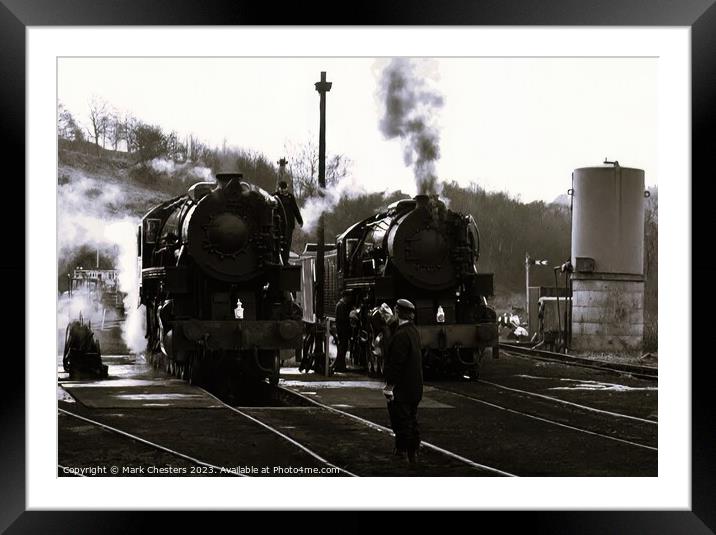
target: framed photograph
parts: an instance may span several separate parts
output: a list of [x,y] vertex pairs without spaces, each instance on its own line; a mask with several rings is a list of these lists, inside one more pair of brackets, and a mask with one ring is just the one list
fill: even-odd
[[555,0],[535,11],[522,3],[366,6],[348,21],[318,7],[280,11],[235,3],[155,5],[4,0],[0,12],[4,36],[2,99],[6,113],[5,161],[23,161],[24,179],[6,180],[25,201],[25,234],[10,231],[3,268],[10,288],[25,280],[25,361],[6,359],[12,377],[3,418],[1,526],[10,533],[37,532],[61,522],[67,531],[130,530],[140,510],[499,510],[501,524],[539,531],[709,533],[715,529],[712,405],[707,398],[710,362],[692,358],[692,325],[699,325],[691,311],[691,192],[708,199],[711,185],[691,182],[710,154],[705,133],[713,117],[716,11],[710,0],[671,3],[612,2],[599,8]]

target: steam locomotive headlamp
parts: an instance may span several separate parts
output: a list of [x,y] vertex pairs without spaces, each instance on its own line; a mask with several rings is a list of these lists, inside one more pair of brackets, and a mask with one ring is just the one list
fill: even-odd
[[244,308],[243,308],[241,300],[237,300],[237,305],[235,309],[234,310],[234,314],[236,319],[243,319],[244,315]]
[[443,309],[442,306],[438,306],[436,317],[436,321],[439,323],[445,323],[445,314]]

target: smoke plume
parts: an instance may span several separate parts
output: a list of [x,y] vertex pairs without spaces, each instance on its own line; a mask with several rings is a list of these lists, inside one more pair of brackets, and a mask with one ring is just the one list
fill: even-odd
[[440,157],[439,142],[439,132],[433,123],[436,110],[443,106],[443,97],[426,86],[424,80],[416,75],[415,66],[410,60],[403,58],[394,58],[383,71],[379,87],[379,96],[384,106],[384,112],[380,124],[381,131],[387,139],[400,138],[403,146],[405,166],[412,166],[419,194],[439,194],[435,163]]
[[[58,186],[58,254],[60,258],[68,258],[84,248],[96,249],[105,257],[111,258],[118,272],[120,290],[128,294],[124,301],[127,318],[123,328],[123,339],[132,352],[142,352],[146,344],[144,337],[143,310],[138,308],[138,287],[136,231],[140,219],[123,209],[123,194],[119,186],[90,178],[76,172],[69,181]],[[94,304],[85,296],[74,294],[60,296],[58,307],[58,323],[61,328],[68,322],[79,318],[80,311],[86,320],[92,320],[95,326],[100,312]]]
[[368,190],[352,176],[343,179],[333,186],[329,187],[324,190],[324,196],[316,196],[308,198],[301,210],[302,219],[304,220],[303,230],[309,233],[313,231],[318,223],[321,214],[332,211],[342,198],[355,198],[366,194]]

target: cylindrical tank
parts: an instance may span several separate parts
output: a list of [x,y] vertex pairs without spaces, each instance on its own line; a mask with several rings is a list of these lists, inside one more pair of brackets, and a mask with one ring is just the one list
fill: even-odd
[[580,168],[573,172],[572,265],[578,266],[577,258],[590,258],[594,260],[593,272],[643,275],[644,213],[644,170],[610,165],[609,166]]
[[644,187],[645,179],[644,170],[622,167],[615,162],[610,166],[580,168],[573,171],[572,264],[574,268],[572,276],[572,349],[585,351],[630,352],[640,351],[643,340],[643,304],[644,286],[643,263],[644,239]]

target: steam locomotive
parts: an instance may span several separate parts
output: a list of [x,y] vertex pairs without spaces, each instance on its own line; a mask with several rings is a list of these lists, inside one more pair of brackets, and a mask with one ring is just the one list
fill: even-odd
[[335,268],[338,291],[351,290],[355,310],[350,316],[354,327],[350,351],[358,353],[359,359],[372,359],[376,353],[376,340],[385,321],[386,304],[391,307],[400,297],[410,300],[416,307],[415,323],[420,333],[423,346],[423,362],[426,372],[457,374],[477,377],[484,352],[489,348],[494,358],[498,357],[498,332],[495,311],[487,304],[487,297],[493,295],[493,274],[478,273],[479,235],[474,218],[451,210],[436,196],[419,195],[414,198],[397,201],[379,213],[355,224],[336,238],[336,261],[327,264],[326,269]]
[[192,382],[205,383],[226,375],[228,370],[238,378],[266,380],[275,385],[279,379],[281,350],[301,348],[302,337],[301,310],[291,295],[300,288],[300,267],[283,265],[280,254],[284,237],[281,232],[285,215],[278,199],[256,186],[244,181],[241,173],[217,173],[217,182],[203,182],[192,185],[186,194],[169,200],[155,207],[144,216],[138,230],[139,261],[141,266],[140,301],[146,308],[147,353],[155,366],[165,366],[168,372]]

